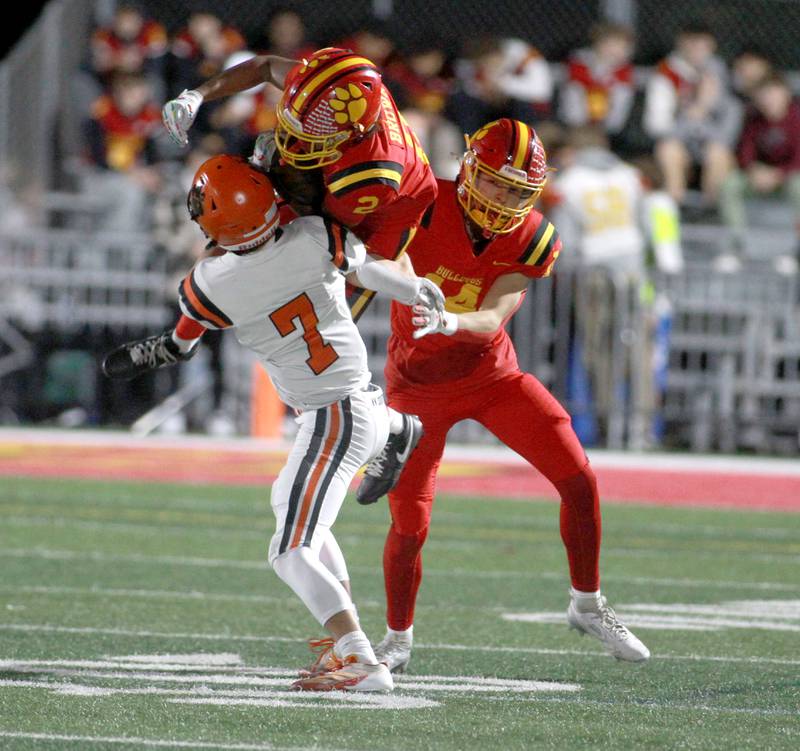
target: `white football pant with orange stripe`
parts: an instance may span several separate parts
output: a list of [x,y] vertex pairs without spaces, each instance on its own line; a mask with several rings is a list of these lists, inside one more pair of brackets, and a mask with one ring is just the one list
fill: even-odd
[[[358,469],[373,458],[383,449],[389,434],[389,414],[384,404],[381,390],[372,386],[324,408],[304,412],[298,419],[300,427],[287,461],[272,487],[271,504],[276,517],[277,529],[270,543],[269,560],[279,577],[298,595],[321,625],[341,611],[354,609],[351,599],[339,580],[348,575],[331,530],[350,484]],[[321,560],[320,553],[324,544],[327,548]]]

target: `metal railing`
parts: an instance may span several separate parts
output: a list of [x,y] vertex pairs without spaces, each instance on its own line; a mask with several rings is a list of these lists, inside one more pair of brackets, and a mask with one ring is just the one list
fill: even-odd
[[[649,281],[586,269],[534,282],[509,327],[521,367],[541,380],[569,410],[579,434],[586,442],[616,448],[643,448],[658,441],[705,450],[796,451],[800,398],[800,320],[798,316],[798,278],[774,273],[762,264],[734,274],[719,274],[709,265],[690,264],[680,275],[659,275]],[[174,314],[174,283],[165,254],[154,247],[148,234],[122,236],[107,233],[62,229],[0,233],[0,318],[9,329],[22,333],[2,344],[20,357],[4,360],[4,370],[23,365],[39,332],[112,331],[118,339],[169,326]],[[232,342],[224,347],[226,398],[243,433],[249,426],[249,377],[252,358]],[[378,298],[359,321],[376,381],[382,384],[389,324],[389,302]],[[451,435],[455,440],[494,441],[480,426],[468,422],[455,427]]]
[[0,178],[36,209],[44,190],[51,187],[58,160],[60,132],[83,113],[72,113],[70,92],[73,75],[86,51],[86,42],[93,17],[94,2],[90,0],[50,0],[37,21],[0,64]]

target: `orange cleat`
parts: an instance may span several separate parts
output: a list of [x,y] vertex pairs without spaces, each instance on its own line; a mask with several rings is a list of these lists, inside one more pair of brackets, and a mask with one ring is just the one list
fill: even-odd
[[319,675],[342,668],[344,664],[336,655],[334,651],[335,640],[329,636],[325,638],[308,640],[309,647],[316,656],[316,658],[312,664],[306,668],[301,669],[297,672],[301,678],[305,678]]
[[370,665],[352,661],[335,670],[302,677],[294,682],[291,686],[291,690],[324,692],[337,690],[367,692],[391,692],[394,687],[392,676],[385,664]]

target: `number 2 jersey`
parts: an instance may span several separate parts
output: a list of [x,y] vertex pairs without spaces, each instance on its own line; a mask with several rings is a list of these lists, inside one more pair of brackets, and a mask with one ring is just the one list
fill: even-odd
[[[467,231],[464,214],[458,202],[455,182],[439,179],[437,200],[407,250],[417,275],[427,277],[440,286],[446,299],[446,310],[455,313],[464,313],[478,310],[495,281],[504,274],[519,273],[532,278],[548,276],[561,250],[561,242],[553,224],[536,211],[531,211],[520,227],[507,235],[495,235],[489,242],[476,246]],[[488,335],[459,330],[453,335],[433,334],[414,340],[410,309],[393,303],[391,314],[392,333],[388,346],[388,357],[385,371],[388,388],[422,395],[441,396],[443,391],[452,396],[473,391],[505,374],[517,372],[518,364],[512,341],[503,327]]]
[[424,152],[410,127],[406,124],[388,90],[381,85],[381,113],[375,131],[365,138],[345,145],[340,159],[322,169],[326,192],[323,207],[326,214],[355,232],[374,254],[393,259],[399,255],[412,227],[417,224],[436,196],[437,183]]
[[327,406],[367,386],[371,380],[365,346],[351,317],[345,297],[345,274],[357,269],[366,259],[365,245],[338,224],[317,216],[300,218],[278,230],[275,237],[257,250],[242,254],[229,253],[201,260],[179,286],[179,303],[183,313],[210,329],[233,328],[238,341],[256,354],[268,373],[281,399],[292,408],[308,410]]

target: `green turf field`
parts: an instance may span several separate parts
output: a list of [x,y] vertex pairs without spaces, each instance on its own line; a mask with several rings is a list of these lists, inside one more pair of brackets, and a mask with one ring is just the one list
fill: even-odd
[[[265,489],[0,479],[0,749],[272,749],[555,749],[598,748],[800,749],[800,515],[608,505],[604,511],[604,591],[654,654],[649,665],[620,664],[602,653],[597,643],[569,631],[564,623],[568,583],[555,503],[439,498],[425,555],[426,575],[417,612],[416,647],[410,670],[392,696],[310,695],[286,691],[293,670],[309,661],[304,639],[322,632],[263,561],[273,523]],[[381,553],[388,515],[385,505],[363,508],[349,501],[335,529],[349,562],[364,627],[377,640],[383,629]]]

